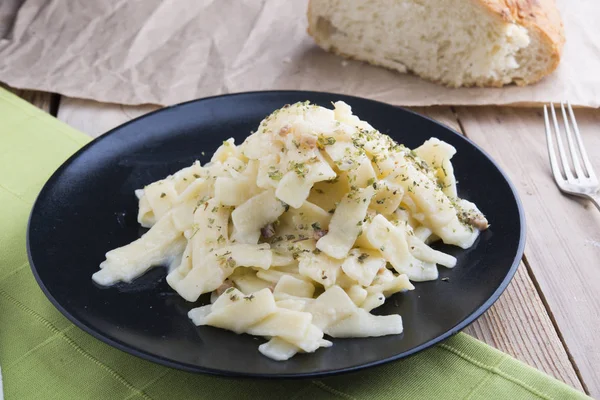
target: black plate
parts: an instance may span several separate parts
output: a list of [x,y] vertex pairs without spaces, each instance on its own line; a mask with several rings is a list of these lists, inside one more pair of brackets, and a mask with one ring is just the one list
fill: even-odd
[[[27,246],[33,272],[41,288],[56,307],[75,324],[100,340],[134,355],[165,365],[190,371],[233,376],[268,377],[314,377],[355,370],[401,358],[422,350],[456,333],[475,320],[496,301],[515,273],[524,248],[524,217],[516,192],[504,174],[486,154],[469,140],[444,126],[412,112],[375,101],[341,95],[312,92],[283,91],[246,93],[207,98],[163,109],[127,123],[88,144],[60,167],[48,181],[37,198],[30,217]],[[187,317],[188,310],[206,302],[187,303],[166,285],[164,268],[155,268],[129,285],[104,288],[95,285],[91,278],[107,251],[131,242],[144,232],[136,222],[137,206],[134,190],[187,166],[198,158],[204,164],[225,138],[234,137],[238,144],[272,111],[286,104],[307,100],[328,108],[333,100],[342,100],[350,104],[357,115],[401,143],[414,148],[432,136],[452,144],[459,151],[453,160],[460,196],[475,202],[492,224],[471,249],[443,248],[458,258],[458,265],[451,270],[440,267],[440,277],[450,279],[416,284],[416,291],[393,296],[376,313],[400,313],[405,327],[404,334],[377,338],[355,339],[334,339],[333,347],[305,355],[298,355],[285,362],[275,362],[261,355],[257,348],[262,339],[209,327],[195,327]]]

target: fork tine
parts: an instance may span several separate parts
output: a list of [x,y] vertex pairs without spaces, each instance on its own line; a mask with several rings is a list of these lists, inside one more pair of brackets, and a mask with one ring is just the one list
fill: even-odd
[[568,163],[568,159],[565,152],[560,133],[560,131],[553,103],[550,104],[550,105],[554,128],[555,128],[555,133],[560,160],[565,174],[566,180],[572,183],[575,179]]
[[588,177],[594,180],[597,180],[596,176],[593,170],[591,163],[589,159],[579,131],[575,116],[572,108],[570,102],[567,102],[567,106],[569,111],[570,118],[574,129],[575,136],[578,146],[581,155],[583,160],[584,166],[587,172]]
[[552,171],[554,177],[556,181],[563,180],[561,172],[557,161],[551,132],[551,128],[548,115],[547,107],[548,106],[544,105],[544,109],[545,129],[548,151]]
[[564,102],[561,102],[561,110],[563,118],[569,150],[575,171],[575,176],[579,179],[583,179],[586,177],[583,171],[578,153],[577,153],[569,125],[569,119],[567,116],[564,105]]

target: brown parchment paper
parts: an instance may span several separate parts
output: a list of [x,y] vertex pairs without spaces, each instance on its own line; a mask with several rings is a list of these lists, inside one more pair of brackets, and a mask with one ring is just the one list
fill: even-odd
[[558,0],[568,37],[563,59],[556,73],[536,85],[525,87],[511,86],[499,89],[461,88],[451,89],[424,81],[414,76],[401,74],[355,61],[348,61],[320,50],[306,33],[306,0],[0,0],[0,81],[17,88],[56,92],[69,96],[123,104],[172,104],[192,99],[225,93],[255,90],[294,89],[329,91],[361,96],[400,105],[464,105],[538,103],[567,100],[578,106],[600,107],[600,0]]

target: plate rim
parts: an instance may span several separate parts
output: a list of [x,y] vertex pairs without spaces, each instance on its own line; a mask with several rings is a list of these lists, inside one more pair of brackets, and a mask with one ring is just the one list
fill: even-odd
[[[453,336],[477,320],[497,301],[513,279],[523,257],[526,240],[526,221],[523,205],[515,186],[507,174],[487,152],[465,135],[461,134],[451,127],[413,110],[376,100],[346,94],[320,91],[288,90],[258,90],[217,95],[195,99],[160,108],[130,120],[113,128],[88,142],[63,162],[47,179],[34,201],[28,218],[26,232],[26,250],[30,268],[39,287],[55,308],[73,324],[95,338],[119,350],[142,359],[164,366],[184,371],[228,378],[247,379],[299,379],[320,378],[344,374],[379,366],[411,356],[431,347]],[[500,284],[486,301],[455,326],[442,334],[407,351],[382,359],[354,366],[332,370],[297,373],[243,373],[197,366],[182,362],[174,362],[164,357],[141,350],[115,340],[92,328],[75,317],[60,304],[50,292],[39,275],[32,258],[30,243],[32,217],[42,196],[65,169],[87,149],[129,125],[160,112],[164,112],[193,103],[200,103],[220,98],[265,95],[303,94],[307,96],[315,95],[338,96],[342,98],[371,102],[384,107],[392,107],[425,119],[449,131],[464,140],[487,158],[499,172],[508,185],[517,207],[520,228],[518,246],[510,268]]]

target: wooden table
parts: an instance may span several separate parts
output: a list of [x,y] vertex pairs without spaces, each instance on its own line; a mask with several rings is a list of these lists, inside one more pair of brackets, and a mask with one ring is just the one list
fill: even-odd
[[[496,304],[482,317],[466,329],[467,333],[521,360],[594,397],[600,398],[600,341],[593,332],[600,332],[600,213],[590,203],[560,194],[553,181],[547,155],[543,126],[543,115],[541,109],[490,107],[467,108],[459,107],[430,107],[414,109],[447,125],[470,138],[494,157],[509,175],[518,190],[524,205],[527,221],[527,242],[525,254],[514,279]],[[46,93],[14,90],[14,92],[68,124],[95,138],[116,126],[157,108],[153,106],[132,107],[82,100]],[[576,110],[577,119],[596,171],[600,171],[600,110]]]

